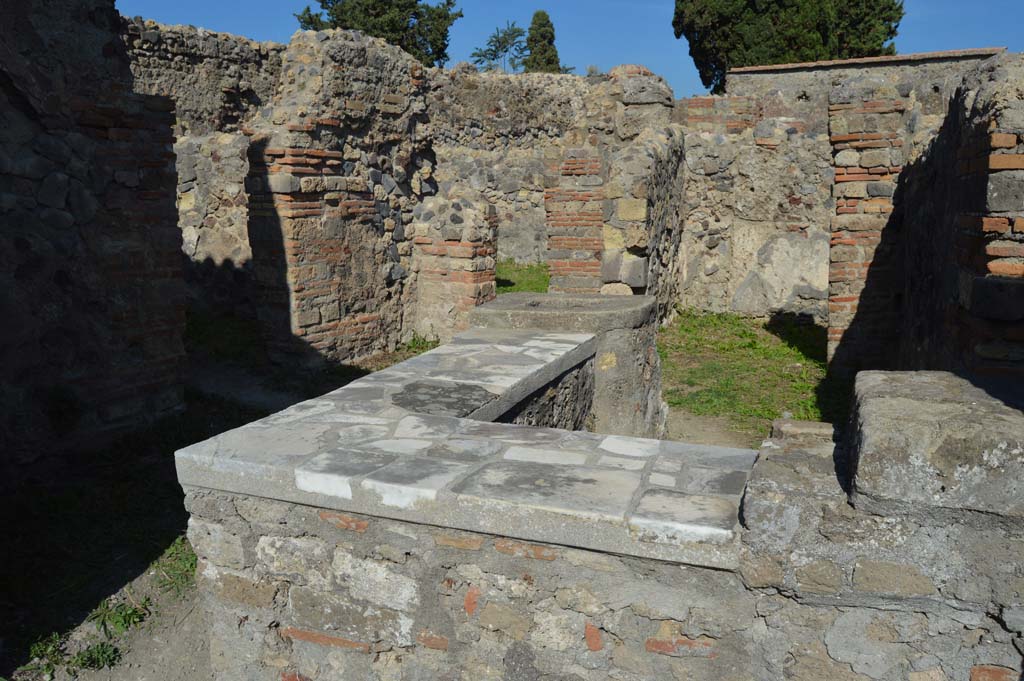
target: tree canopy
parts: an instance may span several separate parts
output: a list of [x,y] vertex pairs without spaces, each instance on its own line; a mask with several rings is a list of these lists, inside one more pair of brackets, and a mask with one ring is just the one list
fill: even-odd
[[301,13],[295,15],[302,29],[315,30],[334,28],[359,30],[369,35],[381,38],[400,47],[427,66],[443,66],[448,60],[449,31],[453,23],[464,15],[455,8],[455,0],[442,0],[439,4],[433,5],[417,0],[317,0],[322,11],[314,13],[308,5]]
[[717,93],[724,91],[726,71],[734,67],[888,55],[895,54],[894,40],[904,13],[903,0],[676,0],[673,27],[677,38],[685,36],[703,83]]
[[506,72],[518,70],[523,64],[526,51],[525,37],[526,33],[522,27],[517,26],[515,22],[507,22],[505,28],[496,28],[489,38],[485,46],[474,50],[471,54],[471,59],[473,63],[488,70],[500,68]]
[[555,44],[555,29],[548,13],[542,10],[538,10],[534,13],[526,40],[526,48],[529,53],[524,60],[524,71],[529,72],[561,73],[563,70]]

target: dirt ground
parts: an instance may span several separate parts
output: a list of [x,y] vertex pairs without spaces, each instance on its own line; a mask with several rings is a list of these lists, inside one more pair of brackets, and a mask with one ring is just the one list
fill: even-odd
[[667,424],[668,428],[668,439],[690,443],[743,448],[757,448],[763,439],[757,435],[737,429],[730,419],[726,417],[694,415],[682,409],[672,408],[669,413]]
[[[104,669],[79,671],[75,677],[62,671],[55,675],[55,681],[75,679],[82,681],[212,681],[214,677],[210,668],[208,634],[196,590],[192,588],[180,597],[166,594],[156,600],[155,613],[141,626],[132,630],[117,643],[124,654],[116,667]],[[153,591],[144,583],[152,577],[145,575],[128,587],[140,594]],[[88,635],[95,629],[91,623],[85,623],[69,637]]]

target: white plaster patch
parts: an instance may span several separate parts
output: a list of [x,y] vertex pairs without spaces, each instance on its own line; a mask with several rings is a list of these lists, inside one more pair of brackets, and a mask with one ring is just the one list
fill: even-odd
[[411,487],[406,485],[396,484],[372,480],[364,480],[360,486],[376,493],[380,496],[382,504],[390,507],[407,509],[413,507],[418,501],[431,501],[437,498],[437,489]]
[[295,471],[295,485],[299,490],[352,500],[351,478],[337,474],[318,472],[297,467]]
[[341,583],[348,588],[354,597],[388,609],[403,611],[408,611],[418,605],[419,601],[418,589],[415,580],[391,569],[384,563],[369,559],[356,559],[343,548],[337,548],[334,553],[332,568]]
[[513,446],[508,449],[504,456],[506,460],[554,464],[581,465],[586,463],[587,457],[585,453],[560,450],[544,449],[517,446]]
[[644,468],[645,463],[642,459],[626,458],[604,455],[598,461],[598,465],[614,467],[626,470],[640,470]]
[[655,455],[659,452],[659,441],[637,438],[633,438],[621,436],[609,436],[604,439],[598,447],[612,453],[625,456],[638,457],[649,457]]
[[636,517],[629,521],[630,527],[639,534],[640,541],[669,544],[681,541],[686,542],[700,542],[723,543],[731,539],[733,535],[732,531],[701,525],[676,522],[654,518]]

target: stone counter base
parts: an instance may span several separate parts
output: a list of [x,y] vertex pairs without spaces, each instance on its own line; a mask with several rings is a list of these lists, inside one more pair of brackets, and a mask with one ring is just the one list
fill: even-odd
[[[804,681],[1019,681],[1020,657],[1007,633],[983,613],[920,606],[911,596],[893,594],[870,602],[826,596],[827,567],[812,563],[799,570],[802,582],[793,590],[771,588],[752,562],[739,574],[510,539],[191,488],[187,490],[190,536],[200,558],[198,579],[210,625],[212,662],[217,679],[341,679],[522,680],[526,679],[740,681],[782,679]],[[890,573],[894,588],[910,578]]]
[[326,510],[250,497],[188,489],[189,535],[200,557],[199,580],[212,633],[211,652],[217,679],[638,679],[753,679],[759,628],[754,599],[733,573],[695,568]]

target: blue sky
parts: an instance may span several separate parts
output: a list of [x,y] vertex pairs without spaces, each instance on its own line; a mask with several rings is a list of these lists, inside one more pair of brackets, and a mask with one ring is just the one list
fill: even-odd
[[[589,64],[606,70],[620,63],[642,63],[667,79],[679,98],[705,91],[690,58],[685,40],[676,40],[671,29],[674,0],[458,0],[465,16],[453,25],[449,53],[453,63],[467,59],[474,48],[483,44],[493,29],[511,19],[526,28],[535,9],[547,9],[556,27],[556,42],[562,61],[583,74]],[[901,53],[998,46],[1024,52],[1024,0],[905,0],[906,13],[895,45]],[[240,34],[254,39],[286,42],[298,26],[292,15],[311,3],[302,0],[117,0],[118,9],[127,16],[139,15],[165,23],[191,24],[214,30]]]

